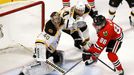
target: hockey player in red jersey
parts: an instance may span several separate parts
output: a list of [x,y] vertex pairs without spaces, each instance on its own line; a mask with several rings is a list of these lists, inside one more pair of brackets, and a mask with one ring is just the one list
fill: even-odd
[[117,53],[117,52],[121,46],[122,42],[123,36],[122,28],[120,27],[116,24],[110,20],[106,19],[105,18],[104,16],[100,15],[96,16],[96,18],[95,16],[93,25],[97,31],[98,39],[96,43],[92,45],[89,49],[84,51],[82,55],[83,60],[85,63],[85,65],[89,65],[92,62],[96,62],[97,60],[97,59],[101,53],[104,49],[105,48],[106,48],[106,52],[107,52],[109,53],[107,55],[109,59],[113,64],[116,70],[119,75],[124,75],[124,71],[120,62],[116,53]]
[[[94,12],[95,11],[97,14],[98,12],[95,7],[95,0],[87,0],[88,4],[90,5]],[[63,8],[66,7],[70,7],[70,0],[62,0],[63,4]]]
[[[116,10],[118,7],[122,2],[122,0],[110,0],[109,3],[110,6],[109,11],[109,19],[113,20],[113,19],[115,16]],[[129,17],[131,27],[132,26],[134,26],[134,0],[126,0],[129,6],[132,10],[131,11],[131,15]]]

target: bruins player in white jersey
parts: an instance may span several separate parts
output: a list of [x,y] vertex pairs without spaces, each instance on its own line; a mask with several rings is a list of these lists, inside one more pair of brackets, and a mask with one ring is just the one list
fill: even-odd
[[84,45],[86,47],[88,47],[88,45],[91,45],[89,41],[90,37],[89,39],[89,32],[88,27],[85,21],[85,17],[89,15],[90,16],[92,17],[90,18],[94,18],[97,14],[98,13],[94,12],[90,6],[86,4],[83,3],[85,2],[79,1],[78,1],[76,5],[72,7],[65,8],[61,10],[61,15],[65,20],[65,24],[63,29],[64,29],[63,31],[67,33],[72,36],[72,37],[74,40],[74,46],[80,49],[83,49]]
[[[18,75],[40,75],[44,74],[43,75],[48,73],[52,71],[53,71],[53,69],[45,63],[46,59],[50,59],[48,58],[53,57],[53,62],[57,65],[59,66],[62,65],[63,61],[63,55],[62,53],[64,52],[57,50],[56,49],[61,35],[61,31],[63,24],[64,26],[64,22],[62,18],[58,12],[53,12],[50,16],[51,19],[47,22],[45,28],[44,32],[43,32],[40,34],[38,36],[35,43],[36,47],[35,45],[35,51],[33,57],[36,59],[37,63],[35,63],[27,67],[31,67],[29,68],[25,67],[21,73]],[[33,71],[30,69],[35,69],[38,71],[33,70]],[[30,72],[31,70],[32,72],[32,73]],[[36,74],[34,73],[35,71],[36,73]],[[40,72],[43,71],[45,72]],[[40,63],[42,64],[39,64]]]

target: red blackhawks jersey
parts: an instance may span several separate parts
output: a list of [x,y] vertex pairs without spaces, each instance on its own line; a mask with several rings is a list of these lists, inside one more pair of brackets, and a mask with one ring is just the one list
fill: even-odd
[[91,48],[87,51],[94,52],[100,53],[108,44],[110,40],[115,40],[123,38],[122,37],[122,28],[120,27],[116,24],[110,20],[106,20],[106,24],[102,29],[97,32],[98,38],[98,39],[96,43],[96,45],[95,43],[92,47],[91,45]]

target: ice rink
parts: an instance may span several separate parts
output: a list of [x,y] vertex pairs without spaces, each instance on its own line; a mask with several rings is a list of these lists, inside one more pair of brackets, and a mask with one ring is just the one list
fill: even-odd
[[[123,0],[122,4],[121,4],[117,10],[116,17],[114,18],[114,22],[121,26],[123,29],[124,33],[124,37],[122,46],[118,52],[117,54],[119,57],[119,59],[123,66],[125,73],[125,75],[134,75],[134,70],[133,72],[134,64],[134,58],[133,60],[134,53],[134,49],[133,51],[134,45],[134,28],[130,26],[129,21],[129,17],[131,9],[129,7],[126,1],[127,0]],[[9,51],[7,53],[3,51],[4,52],[0,52],[0,75],[17,75],[21,70],[23,66],[33,61],[32,54],[30,51],[27,51],[27,48],[24,47],[20,44],[15,47],[17,48],[10,48],[5,50]],[[81,59],[81,55],[82,51],[74,47],[73,44],[74,43],[72,38],[68,35],[63,32],[61,36],[61,38],[58,47],[59,50],[63,50],[64,52],[65,61],[63,67],[66,71],[67,70]],[[90,66],[85,66],[83,62],[81,62],[69,72],[65,75],[118,75],[112,71],[100,62],[99,61],[95,64]],[[49,15],[54,11],[58,11],[61,9],[62,5],[62,0],[44,0],[45,4],[45,19],[49,20]],[[104,15],[107,19],[108,15],[109,4],[108,6],[108,4],[109,0],[95,0],[96,2],[96,7],[99,13],[100,14]],[[92,42],[95,43],[96,39],[97,39],[96,32],[92,25],[92,20],[89,16],[88,18],[87,16],[86,21],[88,25],[90,37]],[[99,58],[112,67],[113,66],[111,62],[109,61],[107,57],[107,52],[106,54],[105,49],[100,56]],[[36,28],[32,28],[29,26],[25,28],[22,29],[25,31],[25,29],[30,29],[30,31],[32,31],[36,30]],[[77,0],[71,0],[71,6],[75,5]],[[52,72],[51,75],[60,75],[60,73],[56,71],[54,72]],[[25,33],[25,36],[29,36],[32,34],[30,33]],[[22,15],[20,14],[16,15],[12,14],[13,18],[15,16]],[[0,20],[4,19],[5,20],[9,19],[7,18],[0,18]],[[38,19],[38,16],[34,16],[32,17]],[[36,34],[34,36],[38,34],[39,33],[38,29]],[[23,18],[26,20],[32,18]],[[18,35],[19,33],[23,33],[21,32],[17,32],[16,34]],[[3,44],[3,43],[0,38],[0,43]],[[31,22],[29,25],[34,23]],[[15,17],[16,21],[17,22],[17,18],[16,19]],[[20,39],[24,39],[26,38],[22,38]],[[31,41],[35,40],[35,38]],[[15,24],[19,24],[17,23],[15,23]],[[4,23],[3,21],[2,23]],[[0,46],[2,46],[1,44]],[[1,21],[0,22],[1,24]]]

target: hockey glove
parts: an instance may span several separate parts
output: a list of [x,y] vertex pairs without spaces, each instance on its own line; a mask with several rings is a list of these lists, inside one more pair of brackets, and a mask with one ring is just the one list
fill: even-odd
[[84,48],[86,50],[87,50],[93,45],[89,40],[89,38],[88,38],[86,39],[82,42],[83,49]]
[[82,57],[83,61],[89,60],[92,55],[90,55],[92,54],[84,50],[82,54]]
[[85,63],[85,65],[90,65],[96,62],[97,62],[97,57],[92,54],[92,53],[85,51],[83,51],[82,58]]

